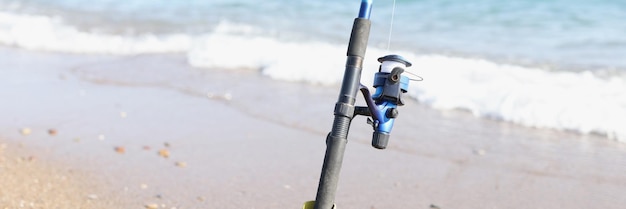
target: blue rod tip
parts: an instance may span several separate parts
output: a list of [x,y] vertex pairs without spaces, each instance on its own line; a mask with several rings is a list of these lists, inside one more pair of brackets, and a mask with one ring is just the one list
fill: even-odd
[[360,9],[358,17],[361,18],[369,19],[370,17],[373,1],[374,0],[362,0],[360,7]]

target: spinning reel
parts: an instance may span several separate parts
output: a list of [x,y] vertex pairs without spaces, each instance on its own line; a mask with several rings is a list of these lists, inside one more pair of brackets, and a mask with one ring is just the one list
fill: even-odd
[[406,67],[410,67],[412,64],[399,55],[388,55],[377,59],[381,64],[378,71],[375,75],[373,85],[376,90],[372,96],[367,87],[361,84],[360,89],[366,101],[367,107],[356,107],[355,112],[356,115],[372,116],[368,120],[368,124],[372,125],[374,132],[372,138],[372,146],[379,149],[386,149],[392,128],[399,113],[396,107],[404,105],[402,95],[407,92],[410,79],[402,75]]

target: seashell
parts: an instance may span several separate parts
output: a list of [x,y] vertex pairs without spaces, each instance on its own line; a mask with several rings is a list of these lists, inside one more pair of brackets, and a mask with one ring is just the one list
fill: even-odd
[[180,168],[185,167],[187,166],[187,163],[185,162],[179,161],[174,164],[178,167],[182,167]]
[[168,158],[170,155],[169,151],[166,149],[161,149],[158,151],[158,155],[165,158]]
[[147,204],[146,203],[145,208],[150,209],[155,209],[159,208],[159,205],[157,204],[151,203],[153,204]]
[[33,131],[29,128],[22,128],[20,131],[21,134],[25,136],[31,134],[32,132]]
[[49,129],[48,131],[49,135],[54,136],[58,134],[56,133],[58,133],[56,129]]
[[125,153],[125,148],[121,146],[118,146],[113,149],[118,153],[123,154]]

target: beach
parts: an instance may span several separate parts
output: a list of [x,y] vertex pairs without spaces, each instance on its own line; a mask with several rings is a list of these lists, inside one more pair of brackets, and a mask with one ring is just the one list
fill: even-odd
[[[340,88],[336,85],[322,85],[272,80],[256,69],[191,68],[182,53],[127,55],[93,55],[41,52],[4,47],[0,51],[0,108],[0,164],[0,208],[300,208],[303,203],[314,199],[325,149],[325,137],[332,124],[332,111]],[[622,208],[626,201],[622,194],[626,189],[626,144],[597,135],[532,128],[492,119],[478,119],[469,112],[457,110],[434,110],[412,99],[400,108],[400,113],[387,150],[377,150],[370,146],[371,129],[362,117],[355,117],[350,133],[336,199],[339,208]]]

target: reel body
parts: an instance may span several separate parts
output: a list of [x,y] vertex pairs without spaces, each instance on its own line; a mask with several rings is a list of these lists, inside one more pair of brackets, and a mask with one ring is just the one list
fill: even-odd
[[373,85],[376,90],[374,94],[370,96],[365,86],[360,86],[368,106],[369,114],[362,115],[372,116],[372,120],[368,118],[368,123],[373,126],[374,132],[372,138],[372,146],[379,149],[385,149],[388,143],[389,137],[393,127],[395,119],[399,113],[396,107],[404,105],[402,95],[408,91],[410,78],[402,75],[406,67],[410,67],[411,63],[407,61],[402,57],[397,55],[388,55],[378,59],[381,64],[378,71],[375,75]]

